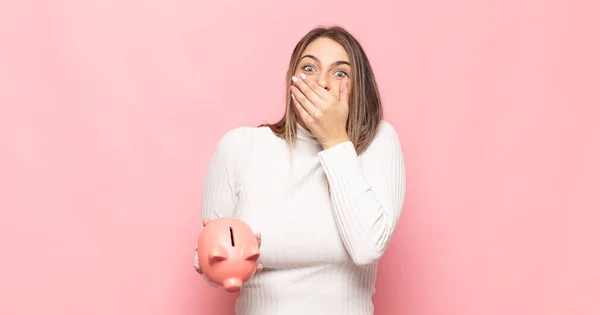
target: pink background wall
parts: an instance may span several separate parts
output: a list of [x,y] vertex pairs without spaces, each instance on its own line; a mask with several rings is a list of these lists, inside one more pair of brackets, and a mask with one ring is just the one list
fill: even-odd
[[377,315],[600,314],[600,182],[600,61],[598,5],[579,1],[370,1],[366,8],[363,1],[132,1],[15,1],[0,1],[0,249],[0,314],[89,315],[232,314],[234,297],[209,287],[192,269],[192,251],[200,224],[201,189],[209,158],[219,137],[230,128],[278,118],[283,110],[284,73],[294,43],[315,24],[342,24],[361,40],[373,63],[383,94],[386,117],[399,131],[406,154],[408,188],[406,205],[396,237],[380,266],[375,302]]

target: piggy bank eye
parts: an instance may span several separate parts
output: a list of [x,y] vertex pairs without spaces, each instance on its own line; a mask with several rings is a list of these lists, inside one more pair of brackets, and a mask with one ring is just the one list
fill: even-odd
[[233,231],[232,227],[230,227],[229,230],[230,231],[231,245],[233,247],[235,247],[235,245]]

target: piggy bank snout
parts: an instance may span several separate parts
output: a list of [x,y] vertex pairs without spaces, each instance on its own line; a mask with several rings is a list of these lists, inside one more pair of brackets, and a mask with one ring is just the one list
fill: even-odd
[[243,282],[238,278],[228,278],[230,279],[226,279],[223,283],[223,288],[228,292],[236,292],[240,290],[242,286]]

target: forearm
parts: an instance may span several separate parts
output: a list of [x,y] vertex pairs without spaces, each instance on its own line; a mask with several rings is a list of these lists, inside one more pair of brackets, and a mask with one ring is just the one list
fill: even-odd
[[334,216],[342,239],[351,257],[357,265],[369,265],[379,261],[392,237],[401,210],[404,191],[404,180],[403,161],[399,152],[392,152],[391,156],[381,159],[379,163],[375,160],[365,162],[369,166],[362,166],[351,142],[343,142],[318,153],[329,183]]

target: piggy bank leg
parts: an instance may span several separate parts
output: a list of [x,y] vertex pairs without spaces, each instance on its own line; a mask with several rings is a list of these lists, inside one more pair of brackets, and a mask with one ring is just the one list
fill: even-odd
[[236,292],[240,290],[242,285],[242,281],[240,279],[236,278],[229,278],[224,281],[223,286],[226,291],[232,293]]

